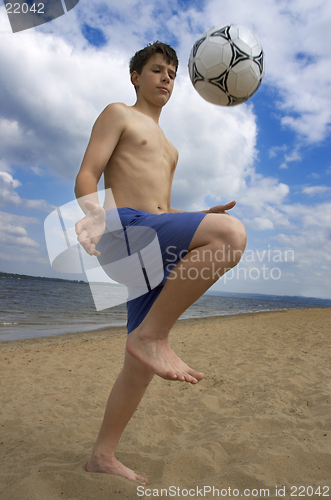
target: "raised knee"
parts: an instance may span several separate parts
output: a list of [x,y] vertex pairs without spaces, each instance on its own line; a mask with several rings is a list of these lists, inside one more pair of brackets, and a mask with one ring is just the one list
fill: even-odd
[[233,224],[232,233],[230,236],[230,242],[232,257],[232,263],[237,266],[245,250],[247,241],[247,236],[246,229],[243,223],[239,219],[234,219]]
[[236,219],[235,220],[235,226],[234,228],[235,238],[237,242],[238,249],[242,250],[242,254],[244,251],[246,246],[247,240],[247,234],[246,229],[244,225],[240,220]]
[[243,223],[238,219],[230,215],[227,221],[227,227],[224,235],[224,231],[220,236],[220,239],[223,245],[225,244],[227,252],[226,252],[229,265],[234,266],[238,264],[242,256],[246,246],[247,240],[247,235],[245,227]]

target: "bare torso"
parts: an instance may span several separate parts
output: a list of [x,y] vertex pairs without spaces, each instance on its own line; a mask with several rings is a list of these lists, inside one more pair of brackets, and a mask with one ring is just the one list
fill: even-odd
[[178,157],[177,149],[168,141],[160,127],[152,118],[138,111],[133,107],[128,107],[123,104],[125,123],[124,129],[104,171],[105,188],[111,188],[117,208],[126,206],[151,213],[163,213],[170,211],[170,198],[172,179]]

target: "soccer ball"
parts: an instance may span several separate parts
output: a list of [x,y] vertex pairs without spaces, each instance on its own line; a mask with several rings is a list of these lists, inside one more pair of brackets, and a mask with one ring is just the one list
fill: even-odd
[[205,32],[195,43],[191,51],[188,64],[189,68],[189,73],[193,86],[204,99],[214,104],[226,106],[233,106],[244,102],[252,96],[259,87],[264,76],[264,55],[262,47],[253,32],[245,27],[236,25],[223,26],[215,27]]

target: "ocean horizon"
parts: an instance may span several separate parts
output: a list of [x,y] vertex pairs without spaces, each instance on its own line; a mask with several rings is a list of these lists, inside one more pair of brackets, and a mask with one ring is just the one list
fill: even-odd
[[[126,325],[126,303],[112,308],[96,312],[89,284],[83,281],[73,281],[13,274],[9,273],[0,273],[0,341],[9,341],[40,337],[45,337],[96,330],[109,327]],[[216,316],[286,310],[291,309],[324,308],[331,307],[331,300],[311,297],[267,295],[262,294],[232,293],[213,291],[209,291],[184,312],[180,319],[198,318]]]

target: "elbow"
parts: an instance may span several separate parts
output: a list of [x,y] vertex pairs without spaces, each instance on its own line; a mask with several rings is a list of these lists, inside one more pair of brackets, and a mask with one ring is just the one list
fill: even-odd
[[74,189],[74,193],[77,199],[78,198],[79,198],[80,189],[79,188],[79,174],[78,174],[75,181]]
[[77,175],[75,182],[74,191],[75,195],[77,199],[92,193],[97,193],[97,189],[98,179],[93,175],[89,173],[80,171]]
[[74,192],[77,199],[85,195],[87,190],[91,189],[89,179],[86,179],[86,175],[83,173],[79,172],[76,177],[74,188]]

